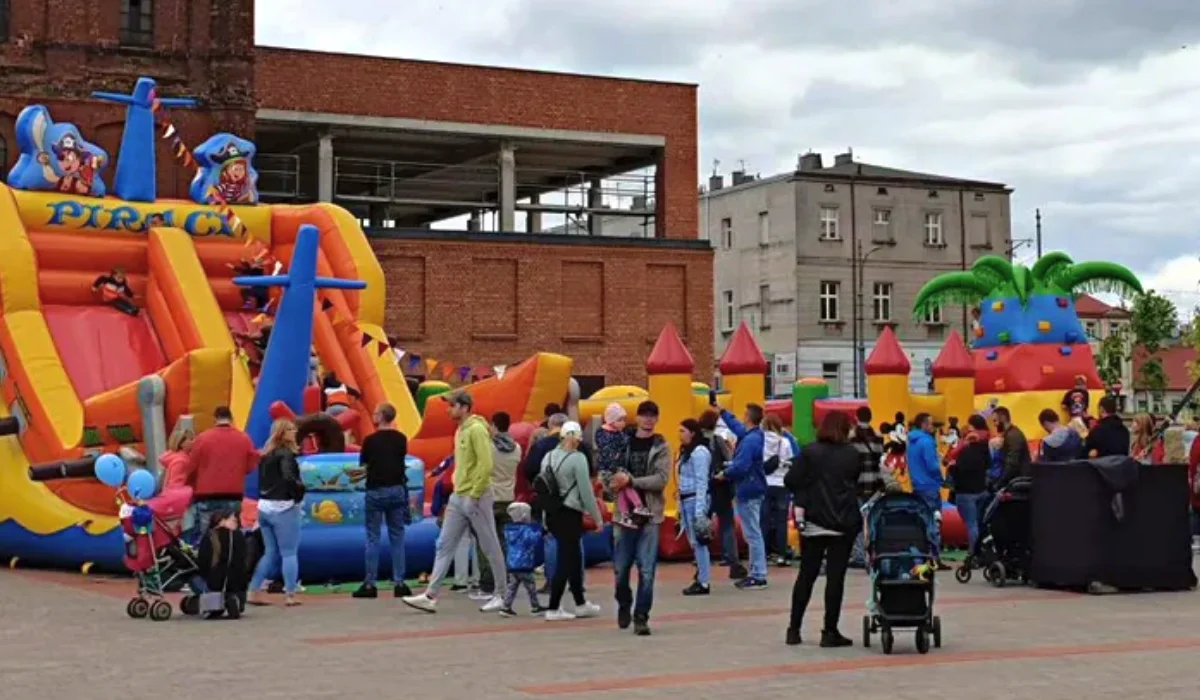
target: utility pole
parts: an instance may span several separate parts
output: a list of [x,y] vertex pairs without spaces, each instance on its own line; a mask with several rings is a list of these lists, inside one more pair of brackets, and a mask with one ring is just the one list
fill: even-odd
[[1036,245],[1037,257],[1040,259],[1042,255],[1042,218],[1040,212],[1040,208],[1035,209],[1036,230]]

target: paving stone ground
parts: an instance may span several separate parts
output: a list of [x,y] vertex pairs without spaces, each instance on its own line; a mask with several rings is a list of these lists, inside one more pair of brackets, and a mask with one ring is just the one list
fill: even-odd
[[133,585],[130,580],[35,571],[0,571],[0,697],[5,700],[212,699],[226,697],[300,700],[337,697],[442,698],[622,697],[631,699],[838,698],[899,700],[953,694],[974,700],[997,698],[1195,700],[1200,652],[1200,595],[1188,592],[1095,597],[1022,588],[995,589],[979,580],[963,586],[945,577],[939,583],[938,611],[945,627],[944,647],[920,657],[907,634],[900,637],[893,657],[857,645],[867,581],[862,573],[851,573],[842,631],[857,640],[853,649],[823,650],[814,645],[820,625],[819,603],[806,622],[804,646],[793,648],[782,645],[793,570],[773,571],[772,588],[761,592],[739,592],[722,580],[708,598],[683,598],[679,593],[691,574],[689,566],[662,566],[649,639],[615,629],[610,571],[589,571],[589,595],[605,607],[603,619],[552,624],[526,616],[508,620],[480,613],[465,597],[447,594],[436,616],[409,610],[390,597],[371,601],[312,595],[301,608],[254,608],[240,621],[200,621],[176,616],[164,624],[127,619],[124,609]]

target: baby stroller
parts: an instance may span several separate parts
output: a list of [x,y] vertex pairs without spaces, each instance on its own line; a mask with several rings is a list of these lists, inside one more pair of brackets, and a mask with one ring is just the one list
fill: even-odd
[[192,581],[193,592],[180,601],[180,610],[186,615],[202,615],[210,620],[225,616],[231,619],[240,619],[245,607],[248,584],[249,549],[246,536],[239,528],[230,529],[214,525],[234,514],[232,510],[225,514],[218,513],[213,516],[214,526],[210,527],[201,541],[197,558],[200,567]]
[[955,572],[955,580],[965,584],[971,580],[973,568],[982,568],[984,579],[996,587],[1002,587],[1011,581],[1027,582],[1031,557],[1030,532],[1031,515],[1030,506],[1031,478],[1023,477],[1014,479],[997,493],[984,512],[977,541],[974,548]]
[[898,628],[915,628],[915,643],[919,654],[929,653],[931,639],[934,647],[941,647],[941,620],[933,614],[937,523],[935,517],[923,500],[909,493],[890,493],[876,497],[865,506],[867,523],[866,527],[867,567],[871,582],[871,597],[868,614],[863,616],[863,645],[869,647],[872,634],[878,632],[884,654],[891,654],[894,646],[894,630]]
[[124,563],[137,579],[137,595],[128,602],[126,610],[129,616],[136,619],[149,618],[155,621],[165,621],[171,617],[172,607],[163,595],[178,583],[189,581],[198,568],[193,550],[180,539],[183,518],[191,501],[191,489],[173,489],[141,505],[122,504],[119,513],[125,548]]

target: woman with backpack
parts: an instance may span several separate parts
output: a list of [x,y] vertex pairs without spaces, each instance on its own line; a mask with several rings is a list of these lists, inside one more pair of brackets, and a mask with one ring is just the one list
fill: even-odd
[[680,521],[694,554],[696,567],[696,580],[682,592],[684,596],[708,595],[710,591],[711,561],[708,545],[712,538],[712,524],[708,517],[709,507],[708,490],[712,458],[699,422],[693,419],[686,419],[680,423],[680,455],[677,464],[677,475]]
[[[600,606],[584,599],[583,587],[581,539],[583,532],[585,514],[591,516],[594,529],[603,530],[603,518],[593,492],[587,459],[579,450],[582,440],[582,428],[577,422],[569,421],[559,430],[560,442],[542,461],[541,469],[534,483],[537,503],[544,515],[546,526],[557,542],[557,559],[551,586],[550,604],[545,618],[549,621],[562,621],[595,616],[600,613]],[[562,597],[569,584],[576,608],[573,613],[561,608]]]

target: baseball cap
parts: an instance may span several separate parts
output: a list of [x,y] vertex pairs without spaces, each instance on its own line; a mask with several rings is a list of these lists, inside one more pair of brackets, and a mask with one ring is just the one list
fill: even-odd
[[579,423],[574,421],[569,421],[564,424],[560,430],[560,435],[563,437],[582,437],[582,429]]

